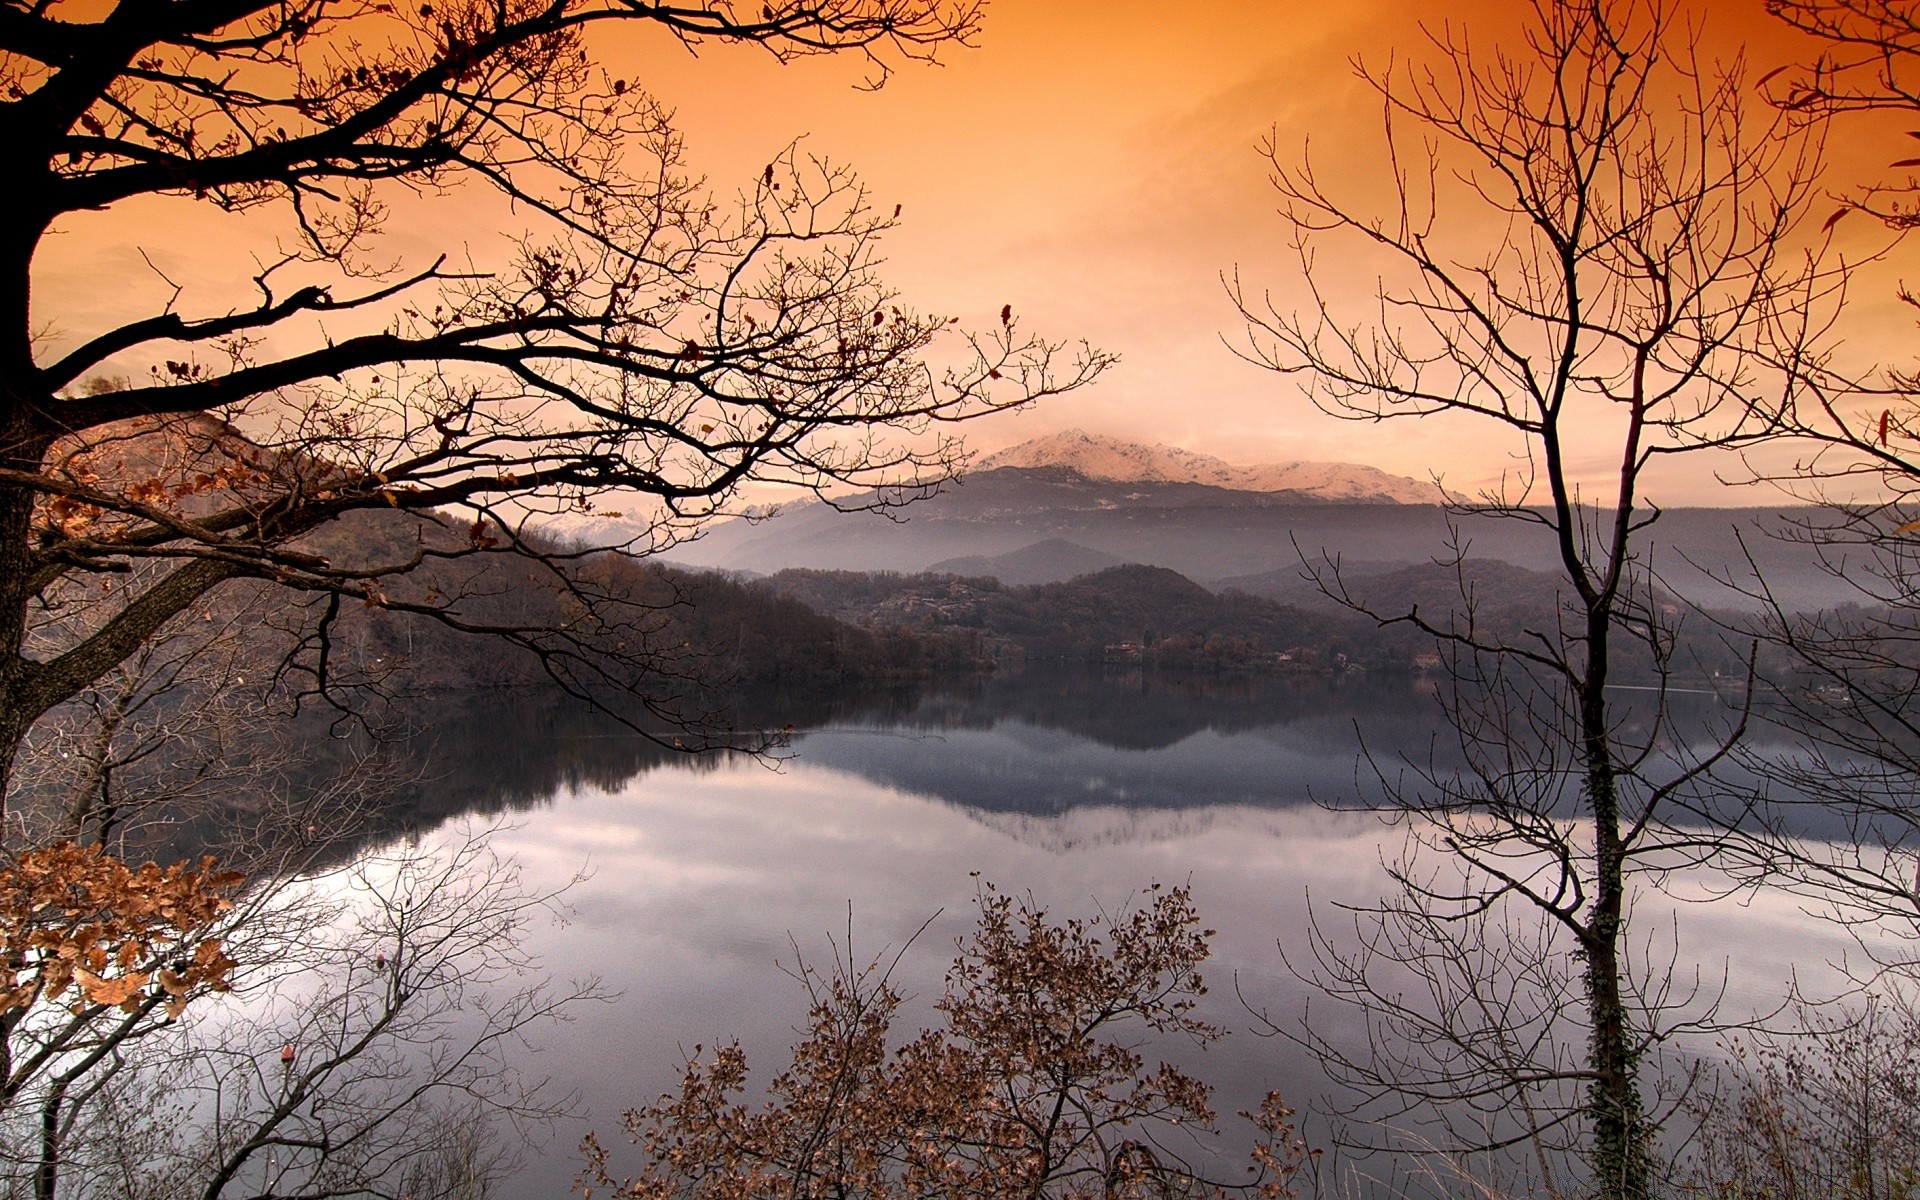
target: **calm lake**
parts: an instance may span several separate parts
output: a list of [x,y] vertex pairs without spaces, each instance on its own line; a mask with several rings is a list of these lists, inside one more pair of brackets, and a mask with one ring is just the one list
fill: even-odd
[[[1008,891],[1029,892],[1060,917],[1119,907],[1148,883],[1189,883],[1215,939],[1205,1016],[1234,1032],[1205,1052],[1185,1043],[1150,1049],[1213,1082],[1222,1113],[1249,1107],[1270,1087],[1306,1108],[1327,1089],[1316,1065],[1284,1040],[1254,1035],[1249,1003],[1285,1023],[1299,1020],[1313,991],[1290,971],[1281,948],[1300,959],[1307,912],[1382,894],[1382,858],[1400,839],[1371,815],[1326,807],[1359,795],[1357,722],[1376,756],[1426,755],[1441,728],[1434,700],[1403,680],[1333,684],[1321,680],[1184,678],[1065,667],[983,680],[955,690],[830,703],[800,713],[801,730],[783,760],[666,757],[631,735],[555,705],[536,710],[504,697],[439,717],[426,736],[428,773],[417,807],[429,841],[497,820],[496,846],[540,889],[572,885],[570,920],[540,934],[536,949],[556,976],[598,975],[619,997],[546,1034],[528,1069],[579,1095],[579,1118],[556,1132],[507,1189],[514,1198],[564,1196],[580,1162],[573,1147],[589,1128],[618,1140],[617,1114],[670,1088],[693,1048],[738,1039],[762,1082],[780,1068],[807,1006],[789,971],[797,954],[825,964],[848,941],[860,961],[908,947],[894,976],[910,995],[909,1022],[926,1015],[958,938],[971,927],[977,873]],[[1683,967],[1728,974],[1731,1008],[1773,1007],[1796,968],[1803,981],[1841,945],[1830,929],[1782,899],[1679,908]],[[1340,1036],[1346,1015],[1318,1000],[1310,1010],[1319,1028]]]

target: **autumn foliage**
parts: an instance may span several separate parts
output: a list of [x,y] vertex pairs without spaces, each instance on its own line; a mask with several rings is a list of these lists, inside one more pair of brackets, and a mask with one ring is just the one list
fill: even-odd
[[1019,903],[987,886],[979,896],[979,925],[950,969],[937,1009],[945,1023],[895,1046],[892,1035],[903,997],[879,967],[799,971],[812,999],[808,1032],[760,1106],[742,1103],[748,1064],[737,1043],[688,1063],[679,1092],[624,1115],[623,1125],[644,1159],[638,1176],[619,1180],[609,1168],[610,1153],[590,1136],[582,1190],[662,1200],[807,1200],[851,1197],[884,1200],[942,1197],[1216,1197],[1240,1193],[1277,1200],[1294,1194],[1293,1181],[1311,1156],[1295,1135],[1288,1109],[1273,1095],[1252,1115],[1256,1143],[1240,1179],[1212,1181],[1191,1159],[1216,1122],[1208,1086],[1164,1061],[1150,1066],[1135,1047],[1141,1032],[1211,1044],[1222,1032],[1194,1016],[1208,943],[1186,888],[1148,889],[1140,905],[1116,917],[1055,923],[1029,901]]
[[64,1003],[78,1015],[94,1005],[118,1008],[129,1014],[163,1004],[168,1015],[178,1017],[195,995],[226,990],[235,961],[226,955],[216,930],[242,877],[216,868],[212,858],[163,867],[150,862],[134,868],[96,849],[63,842],[20,854],[0,872],[0,940],[4,945],[4,975],[0,980],[0,1017],[44,1003]]

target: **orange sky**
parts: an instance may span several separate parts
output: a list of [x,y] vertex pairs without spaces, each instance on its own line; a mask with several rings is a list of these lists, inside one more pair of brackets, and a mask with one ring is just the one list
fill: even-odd
[[[882,206],[904,205],[904,226],[891,238],[889,278],[915,307],[986,323],[1008,302],[1045,335],[1088,339],[1123,356],[1121,365],[1090,390],[972,426],[970,441],[983,451],[1068,427],[1167,442],[1242,463],[1300,458],[1360,460],[1420,478],[1440,469],[1454,486],[1472,486],[1502,469],[1502,450],[1474,423],[1424,420],[1355,427],[1315,413],[1294,383],[1237,361],[1223,343],[1241,335],[1219,275],[1235,268],[1285,298],[1296,285],[1256,145],[1268,132],[1333,164],[1368,169],[1380,117],[1376,99],[1351,73],[1350,58],[1422,51],[1415,19],[1460,21],[1479,38],[1510,28],[1523,8],[1512,0],[1397,2],[1390,0],[1203,0],[1179,6],[1135,0],[993,0],[978,48],[947,53],[943,67],[906,66],[879,93],[857,90],[862,64],[826,58],[782,66],[754,48],[709,47],[697,58],[660,36],[624,34],[597,47],[612,72],[632,77],[676,109],[695,165],[724,193],[749,180],[793,138],[804,135],[809,152],[856,166]],[[143,247],[175,277],[205,275],[208,240],[227,236],[218,217],[167,210],[117,213],[72,230],[42,261],[40,294],[58,297],[63,337],[80,334],[128,297]],[[1714,4],[1708,42],[1722,51],[1745,45],[1762,70],[1801,48],[1796,36],[1765,16],[1761,0]],[[1900,337],[1909,328],[1884,280],[1863,291],[1858,323],[1874,341]],[[421,254],[443,243],[451,209],[442,202],[399,226],[395,248]],[[1771,503],[1752,491],[1730,496],[1703,472],[1664,481],[1666,502]],[[1842,157],[1882,161],[1878,140],[1864,137]]]
[[1309,410],[1294,385],[1236,360],[1220,339],[1238,328],[1219,275],[1237,264],[1278,275],[1286,263],[1271,248],[1279,229],[1255,145],[1275,126],[1294,141],[1313,131],[1319,147],[1338,154],[1343,131],[1378,115],[1346,62],[1359,49],[1381,44],[1406,22],[1401,5],[1372,0],[1335,4],[1214,0],[1185,7],[1189,19],[1168,23],[1167,6],[1135,0],[995,0],[979,46],[934,69],[904,69],[877,95],[853,91],[854,64],[820,61],[782,69],[739,51],[670,59],[649,76],[657,92],[676,106],[698,160],[718,179],[742,176],[797,133],[807,133],[809,149],[854,163],[884,201],[903,203],[905,225],[893,239],[892,276],[920,306],[979,319],[1009,302],[1048,336],[1084,337],[1121,355],[1123,363],[1092,389],[975,426],[969,438],[984,449],[1071,426],[1184,446],[1241,462],[1293,458],[1367,458],[1392,469],[1424,473],[1432,432],[1408,426],[1394,444],[1355,445],[1355,430]]
[[[892,277],[920,307],[981,320],[1009,301],[1048,335],[1084,337],[1123,356],[1121,365],[1090,390],[973,426],[970,441],[985,450],[1068,427],[1171,443],[1238,462],[1308,458],[1361,460],[1419,478],[1438,470],[1463,488],[1494,478],[1508,461],[1474,420],[1409,420],[1359,427],[1315,412],[1295,383],[1237,360],[1227,347],[1242,330],[1219,277],[1236,267],[1283,298],[1299,290],[1257,144],[1272,132],[1280,145],[1370,173],[1381,116],[1377,98],[1352,72],[1355,55],[1373,64],[1427,50],[1416,22],[1455,22],[1476,39],[1508,36],[1527,11],[1518,0],[1321,0],[1208,0],[1177,7],[1137,0],[993,0],[980,44],[934,68],[901,70],[880,93],[857,92],[858,65],[824,60],[779,68],[761,54],[737,50],[647,55],[649,85],[676,109],[696,160],[717,182],[747,177],[792,137],[805,134],[809,149],[856,165],[884,203],[903,203],[906,223],[892,240]],[[1801,36],[1767,15],[1760,0],[1713,3],[1703,31],[1711,54],[1745,53],[1753,77],[1808,51]],[[1700,462],[1660,482],[1659,497],[1670,503],[1772,503],[1768,494],[1729,491]],[[1852,323],[1877,342],[1911,328],[1885,276],[1863,281]],[[1906,152],[1849,127],[1861,143],[1833,147],[1840,175]],[[1596,476],[1614,469],[1610,450],[1589,464]]]

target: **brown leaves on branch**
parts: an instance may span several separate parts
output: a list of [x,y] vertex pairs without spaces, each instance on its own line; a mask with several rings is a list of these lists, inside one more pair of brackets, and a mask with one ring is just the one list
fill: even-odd
[[134,868],[96,849],[64,842],[20,854],[0,872],[0,1015],[48,1002],[65,1003],[78,1013],[90,1005],[105,1005],[133,1014],[151,1001],[163,1001],[167,1015],[178,1017],[195,995],[226,990],[235,961],[226,955],[216,929],[243,877],[217,869],[212,858],[162,867],[150,862]]
[[32,518],[34,534],[41,542],[84,539],[103,544],[119,544],[153,522],[194,518],[238,504],[258,503],[271,481],[258,462],[243,459],[247,446],[222,422],[206,418],[130,421],[85,437],[68,437],[56,443],[49,455],[48,489],[42,492]]
[[[812,1000],[807,1033],[759,1107],[741,1102],[748,1064],[737,1044],[689,1062],[678,1093],[624,1115],[623,1125],[644,1156],[639,1176],[618,1180],[609,1168],[610,1154],[589,1136],[582,1189],[657,1200],[803,1200],[856,1197],[878,1200],[969,1197],[1293,1196],[1297,1173],[1311,1160],[1277,1094],[1247,1117],[1257,1130],[1249,1167],[1189,1161],[1211,1152],[1199,1139],[1215,1132],[1209,1086],[1165,1062],[1149,1065],[1136,1048],[1143,1031],[1211,1044],[1221,1032],[1191,1015],[1204,989],[1197,968],[1209,951],[1187,888],[1147,889],[1138,907],[1115,917],[1055,922],[1029,900],[1018,903],[988,886],[979,895],[979,924],[949,971],[938,1009],[945,1023],[895,1047],[892,1036],[902,997],[877,964],[861,969],[841,961],[825,977],[804,965],[798,973]],[[1242,1180],[1209,1179],[1207,1166],[1226,1176],[1244,1170]]]

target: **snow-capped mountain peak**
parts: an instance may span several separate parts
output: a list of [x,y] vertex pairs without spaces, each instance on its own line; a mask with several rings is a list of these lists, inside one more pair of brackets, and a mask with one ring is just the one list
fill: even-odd
[[1069,469],[1091,479],[1121,482],[1196,483],[1243,491],[1307,493],[1326,500],[1428,504],[1440,502],[1440,493],[1431,485],[1361,464],[1301,461],[1245,466],[1234,465],[1213,457],[1173,447],[1137,443],[1075,429],[1038,438],[989,455],[974,465],[975,472],[1006,467]]

